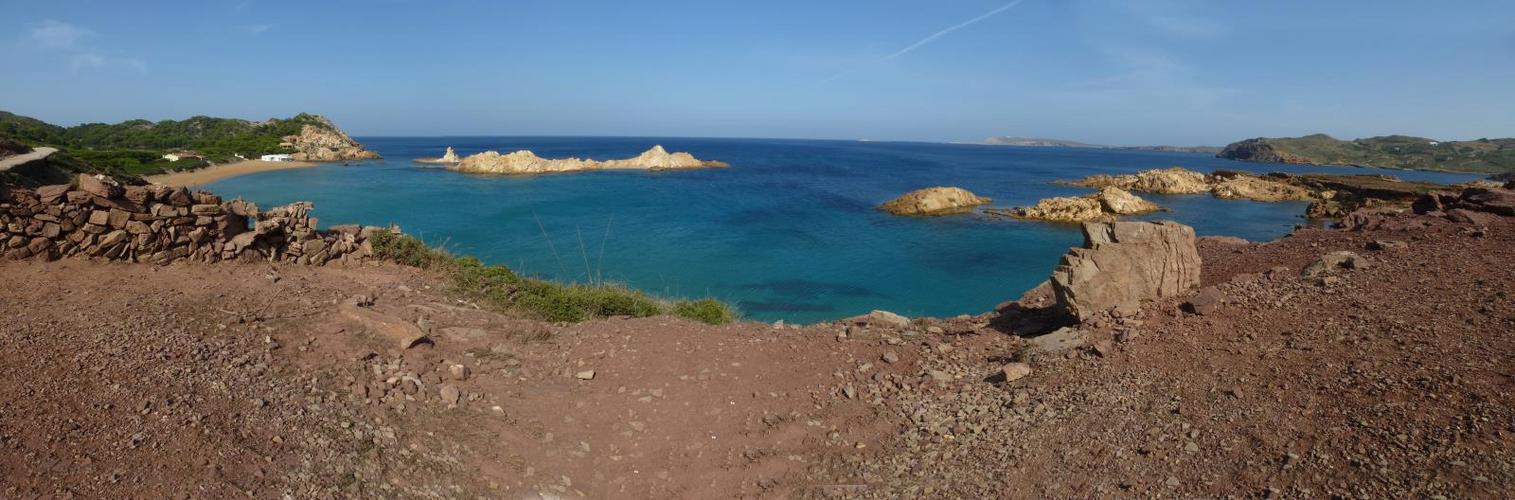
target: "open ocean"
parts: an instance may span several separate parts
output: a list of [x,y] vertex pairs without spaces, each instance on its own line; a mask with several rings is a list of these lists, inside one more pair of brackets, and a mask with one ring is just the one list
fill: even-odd
[[[1087,189],[1052,184],[1054,180],[1176,166],[1202,171],[1385,173],[1407,179],[1454,182],[1476,179],[1476,175],[1240,163],[1197,154],[1110,150],[911,143],[745,139],[508,137],[357,138],[386,159],[262,173],[222,180],[204,187],[227,197],[240,196],[267,207],[303,200],[314,202],[321,227],[349,223],[380,225],[393,223],[431,243],[524,273],[565,282],[615,281],[665,297],[716,297],[737,305],[748,319],[813,323],[883,309],[907,315],[949,316],[987,311],[1045,280],[1066,249],[1082,242],[1078,226],[965,215],[928,218],[895,217],[876,210],[877,205],[910,190],[937,185],[957,186],[994,199],[993,207],[1029,205],[1044,197],[1088,193]],[[517,177],[462,174],[412,163],[413,158],[440,156],[448,145],[464,156],[486,150],[530,149],[543,157],[625,158],[656,145],[733,165],[728,169],[652,172],[613,171]],[[1138,194],[1172,210],[1150,216],[1192,224],[1201,235],[1230,235],[1258,241],[1276,240],[1303,222],[1304,202],[1266,203],[1215,200],[1208,195],[1168,196]]]

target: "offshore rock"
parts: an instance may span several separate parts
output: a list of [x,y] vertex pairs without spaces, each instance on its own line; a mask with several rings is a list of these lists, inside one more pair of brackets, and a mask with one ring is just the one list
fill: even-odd
[[1114,309],[1137,310],[1146,301],[1185,294],[1199,285],[1201,260],[1197,250],[1195,232],[1191,227],[1170,221],[1145,222],[1086,223],[1083,227],[1085,242],[1083,247],[1070,249],[1052,274],[1050,280],[1056,299],[1056,310],[1082,321]]
[[1008,215],[1015,218],[1061,222],[1089,222],[1114,220],[1117,215],[1134,215],[1162,210],[1157,205],[1142,199],[1122,189],[1107,185],[1099,193],[1075,197],[1057,197],[1040,200],[1034,207],[1018,207],[1008,211],[993,210],[988,212],[998,215]]
[[728,167],[725,162],[700,160],[685,152],[669,153],[660,144],[633,158],[601,161],[576,158],[556,159],[544,159],[527,150],[516,151],[508,154],[501,154],[496,151],[488,151],[462,158],[457,165],[448,168],[462,172],[475,173],[519,175],[617,169],[659,170]]
[[991,202],[989,198],[978,196],[964,189],[955,187],[930,187],[909,192],[895,199],[882,204],[880,208],[894,215],[943,215],[970,212],[973,207]]
[[1070,184],[1094,188],[1115,187],[1125,190],[1161,194],[1195,194],[1209,192],[1211,188],[1204,174],[1179,167],[1173,167],[1166,169],[1153,169],[1126,175],[1095,175],[1074,182]]
[[417,163],[436,163],[455,164],[461,161],[460,157],[456,153],[453,147],[449,146],[448,145],[443,156],[436,158],[418,158],[413,161]]

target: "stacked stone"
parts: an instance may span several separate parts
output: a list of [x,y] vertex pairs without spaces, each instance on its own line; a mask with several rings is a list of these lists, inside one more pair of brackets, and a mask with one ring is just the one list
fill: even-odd
[[0,187],[0,256],[15,259],[37,258],[51,260],[72,255],[161,265],[179,261],[214,262],[231,258],[256,259],[311,264],[360,259],[370,253],[365,241],[368,233],[353,226],[323,233],[317,230],[310,203],[298,203],[260,213],[255,205],[239,200],[224,202],[214,194],[158,185],[124,186],[108,177],[80,175],[74,184],[44,186],[33,190]]
[[335,226],[324,232],[317,230],[318,220],[309,214],[313,207],[309,202],[298,202],[259,213],[254,206],[243,211],[256,220],[252,230],[232,238],[224,247],[222,258],[259,258],[275,261],[315,265],[321,265],[335,261],[346,263],[361,259],[371,254],[371,248],[366,239],[374,231],[387,231],[379,228],[362,228],[356,225]]

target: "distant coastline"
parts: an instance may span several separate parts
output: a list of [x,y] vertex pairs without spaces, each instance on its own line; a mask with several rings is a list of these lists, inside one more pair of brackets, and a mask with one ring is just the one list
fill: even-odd
[[1165,145],[1143,146],[1115,146],[1095,144],[1059,139],[1034,138],[1007,136],[985,138],[980,144],[991,145],[1031,147],[1059,147],[1097,149],[1170,152],[1183,153],[1218,154],[1224,148],[1212,146],[1175,146]]

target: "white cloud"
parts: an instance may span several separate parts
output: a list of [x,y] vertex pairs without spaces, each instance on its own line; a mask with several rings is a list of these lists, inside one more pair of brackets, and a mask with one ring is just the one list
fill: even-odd
[[78,47],[82,41],[95,35],[93,31],[70,24],[50,19],[35,24],[27,39],[45,48],[54,49],[72,49]]
[[140,72],[144,72],[148,69],[146,63],[137,57],[98,50],[89,41],[97,37],[97,33],[89,29],[61,21],[46,19],[34,25],[26,37],[30,43],[61,60],[66,60],[71,71],[114,69],[118,68]]
[[83,69],[98,69],[123,68],[145,73],[147,68],[145,63],[139,59],[132,57],[122,57],[106,55],[90,51],[75,53],[70,59],[70,69],[77,72]]

